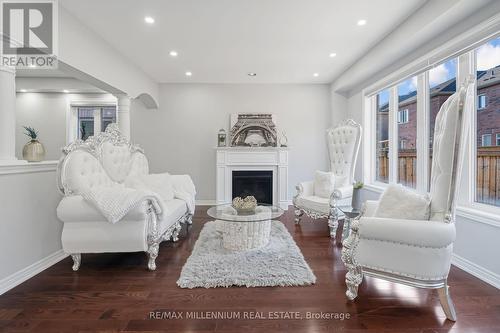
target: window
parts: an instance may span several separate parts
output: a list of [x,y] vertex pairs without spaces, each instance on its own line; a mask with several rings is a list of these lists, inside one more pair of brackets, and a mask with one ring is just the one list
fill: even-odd
[[476,135],[476,154],[475,158],[476,166],[476,172],[475,197],[477,202],[496,206],[500,206],[500,170],[497,163],[500,159],[500,150],[492,144],[499,145],[499,138],[498,134],[494,137],[496,142],[493,142],[493,133],[497,132],[500,127],[500,118],[497,113],[498,107],[495,107],[498,93],[497,92],[500,88],[500,38],[496,38],[484,44],[475,50],[476,62],[477,92],[477,110],[475,119]]
[[384,90],[376,95],[376,180],[381,182],[388,183],[389,169],[389,156],[388,135],[389,113],[389,90]]
[[414,188],[416,187],[417,173],[416,169],[417,161],[416,148],[417,126],[416,116],[417,110],[417,78],[416,76],[402,82],[397,86],[398,100],[398,119],[397,134],[399,145],[398,150],[397,179],[398,183]]
[[486,108],[487,104],[487,98],[485,94],[483,94],[478,96],[478,110],[480,110]]
[[76,108],[77,116],[78,139],[86,140],[89,137],[104,130],[111,123],[116,123],[116,107],[114,106],[99,107],[95,106],[85,106]]
[[492,145],[491,143],[492,135],[490,134],[483,134],[481,138],[481,146],[483,147],[487,147]]
[[398,124],[401,124],[408,123],[408,109],[406,109],[398,111]]
[[496,146],[500,146],[500,133],[497,133],[496,136]]

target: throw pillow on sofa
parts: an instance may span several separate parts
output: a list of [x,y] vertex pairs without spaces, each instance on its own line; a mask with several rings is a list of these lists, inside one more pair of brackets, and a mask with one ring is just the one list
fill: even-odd
[[166,173],[160,174],[154,174],[144,175],[128,179],[125,182],[125,186],[136,189],[141,190],[148,190],[154,192],[159,195],[161,199],[166,202],[174,199],[174,192],[170,174]]
[[406,188],[401,185],[391,185],[386,188],[379,201],[378,206],[374,214],[375,217],[412,220],[429,220],[430,212],[430,204],[431,202],[429,194],[421,194]]

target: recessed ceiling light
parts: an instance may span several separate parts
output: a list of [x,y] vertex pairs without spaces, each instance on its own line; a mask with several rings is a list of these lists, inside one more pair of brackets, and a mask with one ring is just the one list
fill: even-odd
[[25,89],[20,89],[20,92],[24,93],[28,91]]
[[65,89],[64,88],[63,93],[69,93],[69,90]]
[[318,77],[319,75],[319,73],[314,73],[313,75],[314,77]]
[[173,50],[169,52],[170,56],[175,57],[179,56],[178,55],[178,52],[174,50]]
[[192,72],[188,71],[184,74],[189,77],[192,76]]
[[364,19],[360,19],[359,21],[358,19],[357,25],[359,26],[363,26],[367,24],[367,21]]
[[144,19],[146,23],[150,24],[154,24],[155,22],[154,18],[150,16],[146,16]]
[[337,54],[332,52],[332,53],[329,54],[329,57],[332,58],[336,57],[337,55]]
[[250,72],[246,74],[249,76],[254,77],[258,74],[254,72]]

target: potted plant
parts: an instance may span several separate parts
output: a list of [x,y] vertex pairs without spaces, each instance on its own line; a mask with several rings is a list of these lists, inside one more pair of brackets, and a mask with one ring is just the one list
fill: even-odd
[[30,140],[23,148],[22,154],[23,158],[29,162],[39,162],[43,160],[45,156],[45,149],[42,143],[38,142],[38,131],[31,127],[23,126],[26,132],[24,134],[30,138]]
[[353,208],[354,209],[359,210],[357,211],[361,210],[361,204],[362,206],[361,199],[361,189],[362,189],[364,185],[363,182],[357,181],[353,183],[353,189],[352,202],[351,204]]

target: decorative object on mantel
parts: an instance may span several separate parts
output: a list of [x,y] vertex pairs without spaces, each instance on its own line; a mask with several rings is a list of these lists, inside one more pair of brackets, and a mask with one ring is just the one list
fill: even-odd
[[224,129],[220,129],[218,133],[218,147],[225,147],[226,145],[226,133]]
[[353,209],[360,210],[361,210],[361,204],[362,206],[361,197],[361,189],[363,188],[364,184],[364,183],[360,181],[356,181],[353,185],[353,192],[351,205]]
[[26,132],[24,134],[30,138],[30,141],[24,145],[22,153],[23,158],[29,162],[39,162],[43,160],[45,156],[45,149],[42,143],[38,142],[38,131],[31,127],[23,126]]
[[284,225],[278,221],[271,221],[270,239],[267,245],[261,248],[248,251],[234,251],[225,249],[222,244],[222,228],[223,221],[212,221],[205,224],[190,256],[182,269],[177,285],[182,288],[208,288],[237,286],[256,287],[279,286],[306,286],[316,283],[316,277],[307,263],[298,247]]
[[279,142],[281,147],[287,147],[288,145],[288,139],[284,131],[281,131],[281,134]]
[[234,209],[236,209],[237,213],[242,215],[247,214],[252,214],[254,213],[257,206],[257,201],[254,196],[246,196],[245,198],[237,197],[233,198],[232,205]]
[[276,117],[272,114],[231,114],[231,146],[267,147],[277,147],[277,140]]

